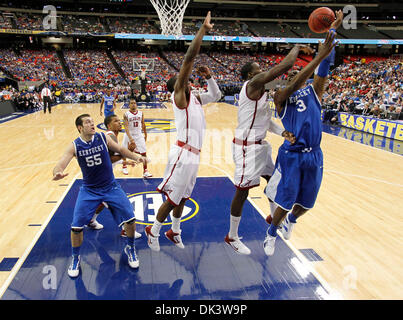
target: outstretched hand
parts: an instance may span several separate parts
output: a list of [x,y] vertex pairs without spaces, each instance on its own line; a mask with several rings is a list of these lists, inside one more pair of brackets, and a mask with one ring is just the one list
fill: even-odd
[[196,69],[196,73],[200,76],[204,78],[208,78],[212,76],[211,75],[209,68],[205,66],[200,66]]
[[148,157],[142,156],[141,157],[140,156],[136,162],[139,163],[146,164],[150,162],[150,159]]
[[61,180],[62,179],[68,175],[68,173],[58,172],[56,173],[55,173],[52,180],[57,181],[57,180]]
[[308,46],[304,45],[299,45],[299,48],[300,52],[301,52],[307,55],[313,55],[314,53],[314,49]]
[[211,23],[211,14],[210,10],[207,14],[207,15],[204,21],[203,26],[204,27],[206,31],[210,31],[213,27],[215,25]]
[[123,165],[124,164],[134,167],[136,164],[136,162],[131,160],[125,160],[127,161],[123,161]]
[[338,41],[334,41],[336,36],[336,33],[332,31],[329,31],[327,34],[325,42],[323,43],[319,41],[319,45],[318,54],[323,59],[327,57],[332,51],[334,47],[338,44]]
[[282,134],[282,136],[292,144],[294,144],[296,142],[296,138],[294,134],[286,130],[284,130]]
[[332,23],[330,28],[332,28],[336,30],[339,28],[342,23],[343,18],[344,16],[342,10],[338,10],[337,12],[336,10],[336,20]]

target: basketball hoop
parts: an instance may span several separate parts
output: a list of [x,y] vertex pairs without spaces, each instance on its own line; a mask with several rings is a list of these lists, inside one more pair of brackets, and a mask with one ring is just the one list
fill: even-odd
[[190,0],[150,0],[150,1],[156,10],[160,20],[162,30],[161,34],[166,35],[182,36],[182,23],[185,11],[188,5]]

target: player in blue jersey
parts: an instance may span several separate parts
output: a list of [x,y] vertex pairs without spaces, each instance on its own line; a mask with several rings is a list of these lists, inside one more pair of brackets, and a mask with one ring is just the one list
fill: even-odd
[[[332,58],[334,59],[334,53],[336,30],[341,24],[343,17],[342,11],[337,11],[337,18],[333,23],[324,42],[319,44],[319,49],[315,58],[289,81],[285,88],[277,90],[274,96],[274,103],[283,125],[286,130],[295,134],[296,142],[292,144],[286,140],[279,148],[274,172],[266,188],[265,192],[269,199],[273,201],[278,205],[264,241],[264,250],[266,255],[271,256],[274,252],[277,229],[282,222],[281,232],[286,240],[290,239],[292,230],[296,223],[296,220],[313,207],[321,184],[323,172],[323,155],[320,146],[322,134],[321,101]],[[304,85],[315,71],[314,82],[308,86]]]
[[67,149],[62,157],[57,164],[53,171],[53,180],[61,180],[69,174],[64,171],[74,156],[76,157],[83,175],[83,184],[79,192],[73,215],[73,220],[71,226],[72,262],[68,271],[69,276],[74,277],[79,276],[80,258],[80,250],[83,240],[83,230],[84,226],[89,224],[97,207],[103,202],[107,203],[119,227],[123,225],[125,229],[127,237],[127,244],[123,251],[128,257],[129,267],[136,268],[140,265],[137,257],[134,242],[135,224],[135,219],[132,206],[125,193],[115,179],[113,172],[111,159],[109,154],[109,150],[116,152],[127,158],[134,160],[136,162],[146,162],[146,158],[137,155],[131,152],[114,141],[107,135],[95,132],[95,127],[94,122],[90,115],[84,114],[77,117],[75,123],[80,135]]
[[[100,109],[100,113],[101,117],[103,114],[105,118],[110,115],[114,115],[116,113],[114,113],[116,106],[115,98],[114,97],[111,93],[111,90],[109,89],[106,90],[106,95],[103,96],[101,102]],[[104,112],[102,112],[102,110],[104,107]]]
[[[117,115],[110,115],[104,119],[104,124],[107,129],[106,135],[107,135],[118,144],[118,135],[122,128],[121,121]],[[101,211],[105,208],[105,203],[101,203],[96,210],[93,218],[88,225],[88,227],[95,230],[99,230],[103,228],[103,225],[98,222],[97,218]],[[109,151],[113,169],[115,165],[122,162],[122,156],[110,150]],[[122,227],[121,232],[121,236],[126,237],[126,233],[123,226]],[[133,162],[124,160],[127,165],[135,166],[135,163]],[[135,239],[141,238],[141,234],[135,231]]]

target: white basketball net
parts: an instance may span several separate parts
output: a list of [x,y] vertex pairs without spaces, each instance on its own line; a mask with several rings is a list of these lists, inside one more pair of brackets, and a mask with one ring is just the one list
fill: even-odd
[[182,23],[185,11],[188,5],[190,0],[150,0],[155,9],[156,10],[160,20],[162,30],[161,34],[165,35],[169,35],[182,36]]

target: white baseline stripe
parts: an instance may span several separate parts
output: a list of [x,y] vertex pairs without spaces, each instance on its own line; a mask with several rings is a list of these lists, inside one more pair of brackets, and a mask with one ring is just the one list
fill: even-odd
[[328,172],[337,174],[342,175],[348,176],[355,177],[362,179],[378,182],[395,186],[399,187],[403,187],[403,185],[402,184],[394,183],[383,180],[378,179],[364,176],[353,174],[351,174],[339,171],[326,169],[325,168],[324,172]]
[[48,162],[43,162],[31,164],[29,164],[18,166],[4,168],[0,168],[0,172],[3,171],[7,171],[17,169],[25,168],[35,166],[35,167],[37,166],[44,165],[55,164],[58,162],[56,161],[46,161]]
[[4,284],[0,289],[0,299],[14,278],[34,246],[45,229],[49,223],[54,214],[59,207],[62,202],[76,180],[79,175],[79,172],[73,179],[61,197],[58,202],[49,215],[46,220],[41,227],[30,244],[14,266]]

